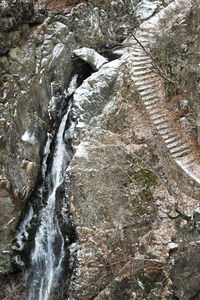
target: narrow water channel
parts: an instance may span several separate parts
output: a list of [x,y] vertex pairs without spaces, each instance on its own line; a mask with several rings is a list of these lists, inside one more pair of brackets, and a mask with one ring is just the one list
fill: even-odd
[[[72,151],[69,142],[73,135],[73,131],[75,124],[71,117],[72,105],[72,100],[73,94],[77,87],[77,81],[78,75],[74,75],[64,96],[63,110],[61,113],[62,118],[55,138],[53,139],[53,135],[50,133],[47,134],[47,139],[43,154],[43,160],[41,166],[41,173],[42,181],[37,189],[36,193],[38,197],[37,201],[40,205],[36,217],[32,204],[30,207],[23,221],[20,225],[15,238],[17,243],[12,249],[16,251],[22,251],[24,247],[24,242],[28,237],[29,234],[27,229],[31,227],[31,219],[36,218],[37,228],[34,240],[34,245],[32,249],[29,261],[29,265],[30,272],[28,280],[28,300],[44,300],[53,299],[54,291],[60,280],[64,269],[65,251],[65,242],[68,237],[64,237],[60,228],[56,210],[56,204],[59,193],[59,188],[65,180],[65,175],[66,169],[72,158]],[[17,254],[14,261],[23,268],[23,262]],[[47,163],[51,161],[50,167]],[[53,140],[54,144],[52,148]]]

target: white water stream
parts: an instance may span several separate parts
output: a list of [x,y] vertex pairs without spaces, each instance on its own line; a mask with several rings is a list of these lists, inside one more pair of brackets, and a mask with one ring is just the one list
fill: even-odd
[[[56,192],[63,181],[63,171],[65,170],[67,159],[66,145],[63,139],[63,136],[66,123],[71,108],[71,104],[61,122],[56,139],[56,144],[51,171],[50,172],[50,180],[53,187],[49,186],[47,204],[40,213],[41,222],[35,237],[35,248],[31,256],[31,263],[35,272],[39,278],[33,281],[30,287],[29,299],[47,300],[48,299],[52,289],[57,280],[62,268],[62,262],[65,255],[64,246],[64,239],[60,230],[55,212]],[[35,284],[37,285],[38,297],[35,299]]]
[[[58,220],[56,214],[56,196],[58,189],[63,182],[66,168],[71,159],[71,152],[66,142],[66,138],[71,138],[74,125],[72,121],[69,127],[65,130],[66,126],[69,122],[69,115],[72,107],[72,103],[70,100],[67,111],[62,119],[56,136],[55,147],[53,155],[51,169],[48,171],[47,161],[50,154],[50,149],[52,138],[51,134],[48,134],[46,145],[44,151],[44,155],[41,173],[43,181],[42,185],[38,189],[38,193],[41,199],[43,206],[38,215],[38,221],[39,225],[35,237],[35,245],[31,255],[31,272],[29,279],[28,300],[46,300],[51,299],[52,294],[60,279],[63,267],[62,264],[65,257],[65,241],[59,226]],[[25,229],[30,222],[33,215],[32,205],[30,209],[21,225],[16,236],[16,241],[18,245],[14,250],[19,250],[23,249],[22,242],[26,234]],[[65,95],[67,97],[72,95],[76,88],[76,84],[77,76],[74,76]],[[45,188],[47,188],[47,192],[45,192]],[[44,198],[44,194],[48,195]]]

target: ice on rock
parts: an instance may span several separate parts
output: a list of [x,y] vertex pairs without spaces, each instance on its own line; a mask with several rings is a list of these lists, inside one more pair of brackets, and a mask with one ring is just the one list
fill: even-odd
[[34,216],[34,212],[32,206],[31,206],[28,212],[25,217],[24,221],[20,224],[19,228],[15,237],[17,246],[13,246],[12,249],[14,250],[21,251],[24,247],[24,240],[27,240],[28,238],[28,234],[27,229],[30,228],[30,223],[32,219]]
[[99,70],[102,65],[108,62],[108,60],[106,58],[99,54],[93,49],[85,47],[82,48],[74,50],[74,54],[79,57],[83,60],[87,62],[87,63],[91,65],[94,70]]

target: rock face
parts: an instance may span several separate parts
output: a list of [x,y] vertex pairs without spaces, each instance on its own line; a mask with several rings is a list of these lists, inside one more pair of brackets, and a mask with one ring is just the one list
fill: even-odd
[[96,71],[97,69],[98,71],[100,67],[107,62],[108,62],[108,60],[102,56],[98,54],[95,50],[88,48],[84,47],[84,48],[74,50],[74,54],[79,57],[83,60],[90,64],[92,68]]
[[[193,166],[190,173],[174,160],[173,153],[180,154],[167,140],[176,138],[171,131],[167,132],[169,138],[164,138],[156,124],[161,121],[163,105],[172,129],[177,126],[194,145],[198,139],[193,108],[198,107],[198,34],[199,5],[195,1],[191,9],[188,1],[125,1],[92,1],[76,3],[69,1],[35,1],[24,1],[2,2],[1,9],[0,88],[0,165],[1,169],[0,184],[0,222],[1,226],[0,257],[0,273],[5,274],[11,271],[9,252],[14,231],[23,215],[27,200],[40,179],[39,172],[47,132],[55,125],[64,93],[72,76],[78,73],[81,81],[73,97],[73,109],[77,119],[75,134],[72,144],[74,156],[70,165],[70,185],[67,181],[64,188],[70,192],[70,210],[76,225],[78,240],[69,247],[71,255],[68,264],[74,269],[70,285],[62,299],[97,299],[140,299],[175,299],[185,300],[197,297],[199,292],[198,259],[194,260],[198,253],[198,209],[193,211],[198,202],[198,193],[191,194],[191,183],[186,177],[194,179],[193,172],[197,165],[199,148],[195,146]],[[157,93],[154,100],[162,106],[149,108],[156,103],[147,103],[152,93]],[[157,83],[152,83],[150,75],[159,77]],[[173,31],[179,36],[175,46]],[[169,14],[171,6],[173,10],[172,23]],[[5,286],[1,298],[7,296]],[[21,35],[25,32],[25,38],[22,43]],[[19,293],[19,299],[26,297]],[[136,39],[131,36],[134,30]]]
[[[70,206],[77,224],[79,239],[77,250],[77,267],[74,271],[77,275],[75,292],[73,289],[73,280],[71,286],[71,297],[78,299],[104,299],[106,295],[112,299],[130,299],[133,293],[142,285],[142,291],[138,293],[139,299],[146,297],[154,298],[156,285],[162,276],[163,262],[152,259],[149,253],[145,255],[138,253],[140,246],[138,240],[141,236],[145,236],[153,224],[154,217],[157,213],[157,208],[150,204],[155,201],[153,194],[157,185],[157,179],[151,169],[142,161],[141,157],[151,157],[147,148],[140,125],[136,125],[140,116],[136,115],[133,100],[137,98],[126,70],[126,56],[120,59],[104,65],[98,72],[89,77],[75,93],[74,98],[74,104],[80,116],[77,124],[80,143],[78,146],[74,145],[76,151],[71,164],[71,175],[72,181]],[[145,271],[157,278],[152,285],[145,281]],[[150,132],[146,128],[146,135],[151,136]],[[144,270],[141,263],[145,265]]]
[[0,39],[1,43],[0,50],[0,55],[6,54],[9,50],[9,49],[21,44],[24,39],[28,37],[29,33],[29,26],[33,26],[31,25],[43,22],[45,17],[41,13],[41,12],[34,8],[34,0],[26,0],[28,1],[23,0],[13,1],[5,0],[0,3]]
[[199,59],[199,28],[197,25],[200,21],[199,12],[200,8],[198,2],[194,1],[192,10],[185,20],[180,24],[174,24],[171,30],[163,31],[161,36],[157,40],[157,46],[154,50],[154,56],[159,60],[158,64],[162,66],[167,72],[169,77],[177,82],[178,86],[173,84],[173,82],[166,84],[166,91],[170,100],[175,101],[175,97],[182,94],[184,98],[187,92],[187,101],[189,101],[190,105],[193,109],[195,114],[198,132],[198,143],[199,141],[199,100],[200,92],[199,79],[200,67],[198,63]]
[[[0,90],[1,128],[0,141],[1,155],[0,159],[1,165],[1,173],[5,182],[9,182],[10,187],[2,190],[1,195],[2,204],[5,200],[6,196],[12,204],[13,215],[9,211],[7,215],[11,232],[15,227],[18,219],[26,200],[33,189],[36,182],[41,160],[42,149],[44,145],[46,137],[46,133],[54,122],[55,110],[57,110],[62,97],[61,95],[67,86],[73,72],[75,72],[74,67],[74,59],[72,56],[74,49],[86,45],[90,47],[99,47],[107,42],[113,43],[115,38],[111,33],[111,28],[105,25],[100,28],[98,22],[105,24],[109,15],[100,8],[96,7],[90,3],[88,4],[80,4],[77,9],[73,10],[68,9],[66,15],[57,15],[52,19],[47,17],[42,25],[35,26],[29,34],[27,42],[21,46],[14,46],[17,44],[10,44],[2,49],[2,54],[9,51],[7,55],[1,56],[0,60],[1,70],[1,92]],[[2,6],[2,14],[5,10],[6,15],[14,14],[15,10],[19,9],[19,13],[16,17],[14,24],[18,25],[20,29],[24,27],[20,24],[29,20],[33,11],[32,2],[25,2],[21,1],[9,6],[8,3]],[[110,12],[115,16],[119,11],[119,20],[113,19],[109,26],[113,26],[120,23],[121,18],[126,14],[127,9],[122,2],[121,7],[113,1]],[[7,251],[8,249],[3,243],[1,249]],[[7,254],[6,262],[9,261],[9,256]],[[16,221],[9,222],[13,217]],[[1,30],[7,30],[5,25]],[[5,264],[9,270],[9,263]],[[85,34],[80,34],[82,29]],[[12,28],[10,26],[10,31],[12,34]],[[7,242],[10,243],[10,236]],[[87,36],[85,33],[87,27]],[[4,228],[4,222],[1,227]]]

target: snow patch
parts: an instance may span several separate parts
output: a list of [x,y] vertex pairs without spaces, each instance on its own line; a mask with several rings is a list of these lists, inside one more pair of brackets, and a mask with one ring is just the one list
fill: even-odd
[[24,142],[27,142],[33,145],[37,142],[36,141],[35,135],[33,132],[32,134],[27,131],[25,131],[25,132],[21,138]]
[[77,157],[81,157],[86,158],[88,157],[88,153],[87,149],[88,143],[86,142],[81,142],[76,148],[76,152],[74,156]]
[[171,242],[167,244],[169,245],[168,246],[170,250],[173,250],[178,249],[178,244],[174,243],[175,242]]
[[68,95],[71,95],[74,91],[75,93],[75,91],[77,87],[77,82],[78,74],[75,74],[72,78],[69,84],[69,86],[67,90]]
[[83,60],[87,62],[87,63],[91,65],[94,70],[99,70],[102,65],[108,62],[108,60],[101,55],[99,54],[93,49],[85,47],[82,48],[74,50],[74,54],[79,57]]
[[58,58],[62,52],[64,48],[64,45],[60,43],[58,43],[54,48],[52,56],[54,57],[51,59]]
[[[93,109],[98,109],[99,106],[101,106],[101,101],[105,101],[99,95],[97,99],[95,99],[95,105],[94,102],[94,98],[96,94],[101,95],[103,90],[109,86],[109,84],[117,73],[122,63],[123,63],[121,59],[117,59],[113,61],[105,64],[104,64],[99,71],[94,73],[83,82],[81,86],[77,89],[76,90],[74,94],[74,106],[76,111],[79,116],[79,121],[85,121],[84,116],[85,116],[87,120],[89,117],[87,117],[85,111],[85,107],[89,105],[93,105]],[[83,117],[82,113],[84,113]]]
[[154,2],[147,0],[142,0],[138,5],[135,13],[137,18],[141,21],[145,20],[151,17],[157,8],[160,4],[160,1],[152,1]]

